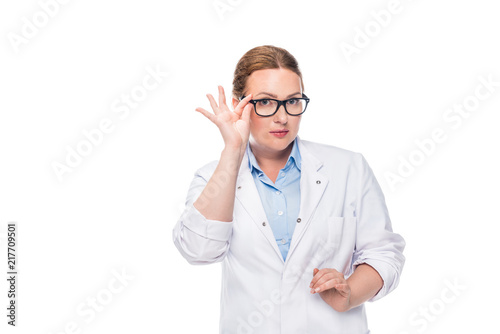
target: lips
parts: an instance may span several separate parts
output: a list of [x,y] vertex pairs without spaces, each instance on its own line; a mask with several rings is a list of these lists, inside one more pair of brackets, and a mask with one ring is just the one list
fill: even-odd
[[289,130],[285,129],[278,129],[280,130],[276,130],[270,131],[270,134],[278,138],[282,138],[286,137]]

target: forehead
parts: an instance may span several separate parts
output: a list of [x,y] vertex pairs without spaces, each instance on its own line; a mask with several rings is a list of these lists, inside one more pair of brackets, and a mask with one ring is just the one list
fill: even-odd
[[287,94],[295,92],[301,92],[301,86],[300,77],[292,71],[287,69],[280,68],[278,69],[266,69],[254,71],[248,78],[246,86],[247,94],[250,93],[257,94],[262,91],[280,94]]

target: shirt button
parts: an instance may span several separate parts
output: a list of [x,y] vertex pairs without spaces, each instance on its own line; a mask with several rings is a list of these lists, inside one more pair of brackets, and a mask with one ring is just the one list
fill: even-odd
[[278,215],[281,215],[279,216],[283,215],[283,211],[278,211]]
[[282,171],[281,176],[285,176],[285,173],[283,172]]
[[286,240],[284,238],[281,240],[282,244],[286,244]]
[[278,196],[281,192],[280,191],[276,191],[276,193]]

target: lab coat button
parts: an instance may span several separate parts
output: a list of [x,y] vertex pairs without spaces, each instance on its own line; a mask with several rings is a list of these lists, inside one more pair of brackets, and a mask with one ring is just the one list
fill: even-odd
[[316,183],[319,184],[322,182],[319,180],[317,180]]
[[237,189],[241,189],[241,185],[240,187],[239,185]]
[[297,223],[300,223],[301,222],[301,218],[297,218]]
[[266,226],[266,223],[264,222],[261,224],[264,226]]

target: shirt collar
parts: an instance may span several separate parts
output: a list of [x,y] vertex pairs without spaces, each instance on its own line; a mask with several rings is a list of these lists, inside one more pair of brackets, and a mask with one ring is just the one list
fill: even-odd
[[[293,142],[292,150],[283,170],[288,170],[293,163],[297,169],[301,172],[301,157],[297,141],[297,136]],[[252,172],[254,168],[261,172],[262,172],[261,168],[260,168],[252,151],[248,142],[247,145],[248,165],[251,172]]]

